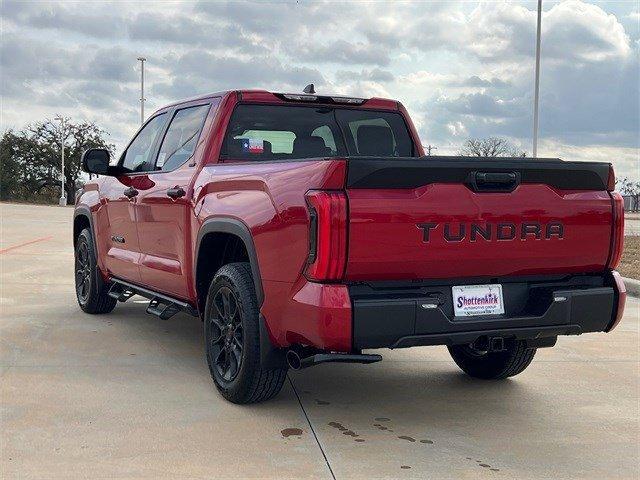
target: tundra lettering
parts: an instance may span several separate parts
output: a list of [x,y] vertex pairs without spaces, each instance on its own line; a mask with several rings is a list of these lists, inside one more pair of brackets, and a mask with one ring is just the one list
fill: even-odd
[[[544,229],[544,239],[549,240],[553,238],[562,239],[564,236],[564,225],[560,222],[550,222],[544,226],[537,222],[528,222],[520,224],[519,229],[517,224],[506,222],[502,222],[494,225],[490,223],[479,224],[473,223],[469,224],[470,233],[469,238],[471,242],[475,242],[480,238],[489,241],[494,240],[492,232],[495,232],[495,240],[515,240],[518,232],[520,240],[526,240],[530,238],[537,239],[542,239],[542,232]],[[445,223],[443,229],[443,237],[446,242],[460,242],[466,238],[467,225],[463,223],[452,224],[450,223]],[[420,223],[416,226],[423,231],[422,239],[426,243],[430,242],[430,231],[438,228],[439,223]]]
[[554,346],[557,336],[611,331],[622,318],[626,290],[616,269],[622,250],[623,227],[622,198],[614,191],[615,177],[609,163],[565,161],[551,158],[500,158],[425,156],[421,142],[404,106],[393,100],[242,90],[210,94],[165,106],[150,116],[118,158],[110,163],[110,151],[90,148],[82,157],[83,170],[100,176],[88,181],[76,199],[74,223],[75,287],[79,307],[88,314],[105,314],[136,294],[148,299],[147,312],[164,320],[186,314],[202,319],[206,359],[214,385],[223,397],[234,403],[260,402],[275,396],[283,386],[289,368],[300,369],[326,362],[373,363],[383,358],[364,350],[446,344],[453,359],[471,377],[500,379],[520,373],[531,363],[537,348]]

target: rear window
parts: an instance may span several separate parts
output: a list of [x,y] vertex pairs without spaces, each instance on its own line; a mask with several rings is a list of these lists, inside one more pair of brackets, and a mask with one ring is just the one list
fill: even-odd
[[271,160],[332,157],[339,156],[358,156],[409,157],[414,155],[414,149],[406,124],[399,113],[312,106],[272,105],[253,105],[247,104],[237,106],[230,120],[221,152],[223,158],[258,160]]

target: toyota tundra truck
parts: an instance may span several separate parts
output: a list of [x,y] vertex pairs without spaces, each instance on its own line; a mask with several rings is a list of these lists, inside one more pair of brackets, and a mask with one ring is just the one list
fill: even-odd
[[138,131],[119,158],[111,160],[107,149],[89,149],[82,157],[83,170],[100,176],[86,184],[76,199],[73,233],[75,252],[75,284],[78,303],[85,313],[104,314],[136,294],[148,298],[147,312],[165,320],[180,312],[200,317],[204,326],[206,358],[215,387],[231,403],[267,401],[281,390],[288,368],[299,369],[326,362],[374,363],[382,357],[368,350],[445,344],[456,364],[470,376],[483,379],[504,379],[524,371],[538,348],[554,346],[558,336],[612,331],[622,317],[627,292],[616,269],[623,247],[623,201],[614,190],[614,172],[609,163],[563,161],[555,158],[494,158],[426,155],[406,110],[398,101],[309,94],[284,94],[253,90],[216,93],[169,105],[155,112]]

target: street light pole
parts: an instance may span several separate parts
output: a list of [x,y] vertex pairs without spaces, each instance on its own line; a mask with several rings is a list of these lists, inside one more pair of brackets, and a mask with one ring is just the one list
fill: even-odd
[[138,57],[137,60],[140,61],[141,65],[141,94],[140,98],[141,106],[141,124],[145,123],[144,122],[144,104],[145,100],[144,93],[144,63],[147,59],[144,57]]
[[538,0],[537,19],[536,53],[535,72],[535,81],[534,104],[534,114],[533,137],[533,158],[537,158],[538,134],[539,112],[539,89],[540,67],[541,28],[542,0]]
[[61,195],[59,199],[59,206],[67,206],[67,201],[65,188],[65,184],[64,163],[65,163],[64,150],[65,135],[64,130],[65,122],[63,116],[57,116],[56,119],[60,121],[60,134],[61,156],[61,175],[60,179],[61,183]]

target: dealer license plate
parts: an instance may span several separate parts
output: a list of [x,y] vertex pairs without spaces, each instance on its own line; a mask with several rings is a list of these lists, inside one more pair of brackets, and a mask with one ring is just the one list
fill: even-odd
[[491,285],[475,285],[453,286],[452,291],[454,309],[454,313],[456,317],[505,314],[502,290],[502,286],[498,284]]

